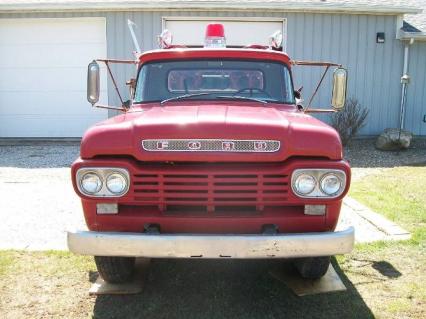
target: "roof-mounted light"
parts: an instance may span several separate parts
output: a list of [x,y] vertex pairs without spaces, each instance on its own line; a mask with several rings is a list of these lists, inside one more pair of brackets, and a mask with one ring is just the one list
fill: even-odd
[[282,30],[278,30],[272,34],[269,39],[270,40],[270,44],[271,48],[276,49],[278,49],[282,47],[283,41],[283,35],[281,31]]
[[205,39],[204,47],[207,48],[222,48],[226,47],[226,42],[224,30],[224,26],[221,24],[208,24],[206,28]]
[[166,29],[162,31],[161,35],[158,36],[158,43],[160,48],[165,49],[169,48],[172,44],[173,37],[171,32],[167,29]]

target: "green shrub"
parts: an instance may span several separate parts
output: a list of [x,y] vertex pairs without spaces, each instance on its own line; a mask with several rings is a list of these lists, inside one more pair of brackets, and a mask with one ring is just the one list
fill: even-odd
[[347,145],[357,134],[362,127],[366,124],[366,119],[368,115],[369,111],[365,108],[360,105],[357,99],[353,98],[349,98],[345,103],[345,107],[342,111],[334,113],[332,116],[331,124],[336,130],[339,134],[343,145]]

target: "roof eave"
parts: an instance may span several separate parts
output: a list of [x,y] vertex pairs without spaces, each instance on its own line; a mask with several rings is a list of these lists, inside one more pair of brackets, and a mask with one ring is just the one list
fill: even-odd
[[109,2],[105,3],[96,3],[58,4],[0,4],[0,12],[19,12],[28,11],[32,12],[61,11],[114,11],[137,10],[149,10],[153,11],[168,10],[175,10],[184,8],[189,11],[204,10],[208,9],[217,10],[244,10],[248,9],[253,10],[266,10],[271,11],[275,10],[289,12],[316,12],[327,13],[331,12],[335,13],[370,14],[417,14],[423,11],[420,9],[411,7],[381,6],[366,6],[348,5],[342,4],[338,5],[321,3],[317,5],[300,3],[258,2],[243,3],[230,1],[226,3],[222,2],[188,1],[181,1],[178,3],[159,3],[155,1],[145,1],[140,3],[113,3]]
[[412,39],[416,41],[426,41],[426,32],[405,32],[401,30],[400,39],[401,40],[410,40]]

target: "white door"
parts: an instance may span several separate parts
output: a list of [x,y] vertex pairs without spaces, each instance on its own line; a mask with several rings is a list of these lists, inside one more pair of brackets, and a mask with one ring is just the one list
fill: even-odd
[[[94,123],[107,118],[107,111],[91,108],[86,99],[87,64],[95,58],[106,57],[106,24],[104,18],[56,18],[52,19],[0,19],[0,137],[80,137],[88,127]],[[101,90],[102,102],[107,103],[107,89],[106,72],[101,72]]]
[[226,41],[227,46],[245,46],[253,44],[265,45],[269,45],[269,37],[278,30],[283,31],[284,46],[286,41],[285,19],[253,18],[220,18],[216,19],[208,18],[182,17],[163,18],[163,28],[171,31],[173,38],[173,44],[179,44],[191,46],[202,46],[204,43],[205,32],[207,24],[212,23],[220,23],[224,25]]

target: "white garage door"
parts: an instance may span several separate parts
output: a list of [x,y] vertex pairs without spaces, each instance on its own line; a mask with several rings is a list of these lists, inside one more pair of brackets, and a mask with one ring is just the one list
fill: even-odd
[[[93,58],[106,56],[106,27],[104,18],[66,18],[60,19],[0,19],[0,137],[80,137],[90,125],[100,120],[107,118],[107,110],[92,109],[86,99],[86,91],[87,65]],[[103,76],[101,90],[102,102],[107,102],[106,77],[106,72],[102,72]]]
[[173,35],[173,43],[194,46],[201,46],[204,44],[205,30],[208,23],[220,23],[224,25],[227,46],[245,46],[251,44],[269,45],[269,38],[276,30],[282,30],[284,37],[284,45],[286,35],[285,24],[286,20],[280,19],[270,19],[266,18],[261,20],[248,18],[246,19],[230,18],[224,19],[198,18],[177,18],[163,18],[163,25],[164,29],[168,29]]

